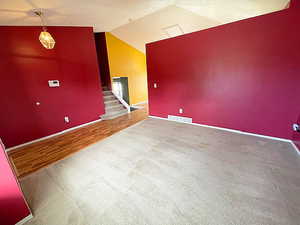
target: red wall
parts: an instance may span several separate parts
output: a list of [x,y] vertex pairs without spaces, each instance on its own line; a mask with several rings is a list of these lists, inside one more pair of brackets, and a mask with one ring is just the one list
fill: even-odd
[[[99,119],[100,115],[104,114],[104,105],[103,101],[98,68],[94,37],[92,28],[74,27],[49,27],[48,29],[55,39],[56,43],[54,50],[47,50],[40,43],[38,39],[41,27],[20,27],[0,26],[0,40],[1,44],[0,59],[0,72],[1,76],[0,103],[1,107],[0,128],[0,136],[7,148],[61,131],[88,122]],[[58,79],[61,83],[60,88],[48,88],[48,80]],[[68,124],[64,122],[64,116],[69,116],[70,120]],[[40,106],[35,105],[36,102],[41,102]]]
[[14,175],[9,164],[6,156],[4,151],[5,150],[0,139],[0,219],[0,224],[7,225],[13,225],[29,215],[30,213],[21,191]]
[[300,9],[300,0],[291,0],[290,3],[290,7],[294,9],[296,8]]
[[[193,118],[193,122],[203,124],[222,127],[271,136],[291,139],[293,134],[292,125],[297,119],[300,108],[300,31],[299,27],[300,21],[300,9],[293,4],[294,8],[225,25],[173,38],[152,43],[146,45],[148,74],[150,115],[162,117],[169,115],[175,115]],[[179,108],[185,109],[183,114],[178,114]],[[158,89],[153,88],[154,83],[158,83]]]

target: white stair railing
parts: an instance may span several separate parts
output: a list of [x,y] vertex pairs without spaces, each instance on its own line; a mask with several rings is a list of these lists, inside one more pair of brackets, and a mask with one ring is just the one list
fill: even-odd
[[113,91],[112,92],[113,94],[121,103],[127,110],[128,113],[130,113],[130,107],[127,103],[126,101],[125,101]]

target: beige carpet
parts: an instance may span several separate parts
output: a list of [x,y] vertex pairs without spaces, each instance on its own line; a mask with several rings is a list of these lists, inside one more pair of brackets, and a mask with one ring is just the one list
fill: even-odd
[[68,158],[23,179],[21,184],[35,217],[25,225],[171,225],[300,225],[300,158],[289,143],[281,142],[206,128],[155,119],[147,119],[106,139],[83,150]]

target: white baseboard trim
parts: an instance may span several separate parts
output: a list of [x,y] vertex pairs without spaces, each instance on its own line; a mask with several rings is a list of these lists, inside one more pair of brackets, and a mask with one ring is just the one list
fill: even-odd
[[[183,123],[190,124],[192,125],[199,126],[203,127],[216,129],[231,132],[241,134],[253,136],[264,138],[280,141],[287,142],[291,143],[292,141],[288,139],[279,138],[270,136],[255,134],[256,133],[245,132],[243,131],[220,127],[207,125],[195,123],[180,122]],[[160,119],[175,122],[179,122],[177,121],[169,120],[169,119],[150,115],[149,117],[157,119]]]
[[292,141],[290,141],[296,152],[300,155],[300,149],[298,149],[298,148],[294,142]]
[[15,224],[16,225],[22,225],[29,221],[29,220],[33,218],[33,216],[34,215],[30,214],[28,216],[22,219],[22,220]]
[[138,106],[143,104],[147,104],[149,102],[147,101],[142,101],[144,102],[140,102],[135,104],[129,105],[131,106],[135,107],[133,106]]
[[102,119],[97,119],[99,120],[96,120],[86,123],[70,128],[57,133],[55,133],[51,135],[46,136],[38,139],[36,139],[32,141],[27,142],[16,146],[11,147],[6,149],[6,152],[8,152],[17,148],[23,147],[27,145],[31,144],[44,140],[57,136],[70,131],[86,126],[94,123],[102,121],[100,120]]

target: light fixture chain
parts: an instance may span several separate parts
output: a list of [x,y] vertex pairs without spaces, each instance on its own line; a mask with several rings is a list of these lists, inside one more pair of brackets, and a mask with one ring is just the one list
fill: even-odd
[[41,21],[42,26],[44,31],[47,31],[47,29],[44,17],[43,18],[43,14],[41,10],[36,11],[34,12],[38,17],[39,15],[39,17]]

